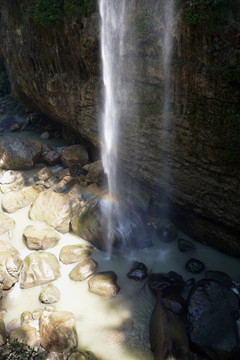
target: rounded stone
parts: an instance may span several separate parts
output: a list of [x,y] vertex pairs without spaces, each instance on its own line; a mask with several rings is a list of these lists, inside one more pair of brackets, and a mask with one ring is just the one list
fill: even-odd
[[87,258],[82,261],[77,265],[76,265],[70,273],[69,276],[70,279],[76,281],[80,281],[84,280],[90,276],[94,274],[97,268],[98,264],[96,261],[91,258]]
[[52,304],[57,302],[60,300],[61,296],[60,290],[52,284],[49,284],[46,288],[42,290],[39,296],[40,303],[41,302],[45,304]]
[[67,264],[78,262],[85,259],[92,254],[93,250],[94,250],[93,246],[80,244],[78,245],[68,245],[63,247],[60,252],[59,258],[62,263]]
[[107,298],[111,298],[117,296],[117,295],[120,290],[120,288],[117,283],[117,275],[112,271],[109,271],[105,272],[100,272],[95,274],[88,280],[89,290],[91,292],[97,295]]
[[185,269],[189,272],[196,274],[198,274],[202,272],[205,268],[205,265],[199,260],[194,258],[190,258],[185,265]]

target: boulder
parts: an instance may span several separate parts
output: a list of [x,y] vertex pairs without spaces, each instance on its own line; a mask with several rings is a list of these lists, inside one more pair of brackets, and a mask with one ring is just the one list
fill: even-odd
[[9,339],[11,343],[14,339],[16,339],[20,342],[25,343],[29,346],[31,347],[35,347],[37,344],[38,337],[37,334],[37,329],[33,327],[28,324],[24,324],[24,325],[11,331],[10,330]]
[[188,297],[187,304],[187,323],[189,338],[195,349],[198,349],[201,354],[205,354],[207,358],[214,359],[228,359],[233,351],[236,347],[238,342],[238,338],[236,322],[234,315],[238,309],[239,305],[239,297],[227,287],[222,286],[219,282],[208,279],[202,279],[195,284]]
[[150,321],[150,343],[154,356],[154,360],[164,360],[171,359],[184,360],[188,360],[190,352],[188,339],[186,330],[185,325],[183,320],[180,316],[175,314],[170,310],[168,309],[158,300],[152,313]]
[[101,296],[105,298],[111,298],[117,296],[117,295],[120,290],[120,288],[117,283],[117,275],[112,271],[107,271],[105,272],[100,272],[95,274],[88,280],[89,290],[91,292],[97,295]]
[[10,217],[2,212],[0,212],[0,235],[8,231],[12,230],[15,226],[15,221]]
[[52,150],[47,152],[43,154],[42,153],[42,158],[45,163],[52,166],[53,165],[55,165],[59,163],[61,158],[60,154],[56,151]]
[[85,178],[85,179],[88,184],[94,183],[98,185],[101,185],[102,182],[104,177],[104,172],[102,163],[101,159],[90,164],[85,165],[82,169],[87,171]]
[[53,174],[51,170],[48,167],[44,167],[38,171],[34,176],[35,179],[38,180],[44,180],[44,181],[48,179],[53,176]]
[[233,286],[233,282],[230,276],[223,272],[219,271],[210,271],[210,270],[205,273],[205,278],[208,279],[214,280],[219,282],[222,286],[231,288]]
[[74,351],[68,358],[68,360],[97,360],[96,356],[91,352],[90,351],[76,350],[78,351]]
[[195,247],[194,243],[193,243],[189,240],[181,238],[182,239],[178,239],[178,246],[180,251],[182,252],[186,252],[195,250],[196,247]]
[[32,250],[46,250],[46,249],[54,247],[58,242],[61,238],[58,233],[53,230],[50,228],[39,229],[34,226],[30,225],[25,228],[25,229],[23,233],[23,238],[26,242],[27,247]]
[[14,191],[21,190],[23,187],[25,183],[26,179],[26,177],[23,172],[17,171],[10,170],[6,171],[2,171],[2,173],[0,177],[0,187],[2,192],[5,193],[12,191]]
[[52,284],[49,284],[46,288],[42,290],[39,296],[39,299],[41,303],[47,304],[51,304],[55,303],[59,301],[61,296],[60,290]]
[[205,265],[199,260],[194,258],[190,258],[185,265],[185,269],[189,272],[193,273],[194,274],[198,274],[202,272],[205,269]]
[[11,288],[19,279],[20,273],[22,266],[22,261],[17,250],[8,243],[6,242],[1,240],[0,243],[0,288],[4,290],[7,290]]
[[72,145],[67,147],[62,150],[61,156],[61,160],[64,166],[69,167],[76,165],[78,166],[82,166],[82,167],[88,163],[89,159],[88,153],[84,146],[79,144],[75,145]]
[[127,274],[127,277],[134,280],[139,281],[146,279],[148,276],[148,270],[145,264],[141,263],[142,262],[133,261],[132,266],[130,270]]
[[51,312],[44,311],[41,317],[39,322],[40,326],[39,330],[40,334],[40,340],[41,346],[49,352],[66,353],[66,354],[72,351],[77,347],[78,343],[75,321],[74,315],[70,312],[61,311]]
[[88,245],[78,244],[80,245],[68,245],[63,247],[60,252],[59,258],[62,263],[67,264],[68,264],[81,261],[85,259],[92,254],[92,253],[94,249],[92,246]]
[[2,200],[2,209],[8,213],[12,213],[22,208],[31,204],[42,190],[42,186],[28,186],[19,191],[15,191],[4,194]]
[[40,156],[41,155],[42,145],[39,141],[13,137],[7,136],[1,140],[0,145],[0,152],[1,162],[0,167],[4,169],[18,170],[22,170],[31,169],[34,165]]
[[84,280],[95,273],[96,269],[97,269],[98,263],[91,258],[88,258],[83,260],[78,264],[76,265],[70,273],[69,276],[70,279],[76,281],[80,281]]
[[43,252],[39,251],[40,252],[35,252],[28,255],[24,260],[24,265],[21,274],[20,288],[28,288],[47,283],[55,280],[60,277],[60,268],[59,263],[55,255],[47,252]]
[[[74,211],[77,211],[80,205],[73,202],[71,198],[68,197],[64,194],[57,193],[52,191],[46,191],[39,194],[39,195],[32,204],[29,211],[29,216],[32,220],[45,221],[49,225],[54,227],[58,232],[65,233],[69,231],[69,224],[71,219],[74,214]],[[73,204],[77,205],[73,212]]]

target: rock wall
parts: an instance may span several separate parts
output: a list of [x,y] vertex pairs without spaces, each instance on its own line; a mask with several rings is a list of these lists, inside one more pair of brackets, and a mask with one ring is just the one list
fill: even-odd
[[[185,1],[177,0],[172,31],[174,50],[171,75],[172,87],[169,100],[169,121],[166,125],[162,120],[163,94],[164,83],[162,65],[163,4],[163,0],[129,0],[128,5],[126,47],[123,55],[126,71],[124,80],[129,83],[126,100],[122,107],[122,112],[119,153],[121,167],[134,178],[138,179],[150,192],[157,194],[160,188],[170,198],[172,214],[179,227],[196,238],[217,248],[235,255],[240,255],[240,141],[240,107],[239,100],[240,66],[240,20],[239,7],[236,0],[229,1],[224,22],[221,26],[191,25],[186,24],[184,11]],[[42,112],[64,129],[64,135],[72,140],[81,139],[89,146],[99,149],[99,110],[101,106],[101,88],[99,42],[99,16],[95,12],[88,18],[66,18],[64,23],[45,28],[23,17],[20,0],[2,0],[0,6],[1,21],[0,32],[0,51],[5,61],[15,94],[28,109]]]

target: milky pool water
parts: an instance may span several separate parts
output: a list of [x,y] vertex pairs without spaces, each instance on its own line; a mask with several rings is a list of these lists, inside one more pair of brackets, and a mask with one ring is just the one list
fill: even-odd
[[[184,269],[185,262],[193,256],[205,263],[207,270],[218,270],[227,272],[235,281],[240,282],[240,260],[221,253],[195,242],[196,250],[191,253],[179,253],[177,241],[168,244],[161,242],[155,237],[153,247],[143,250],[136,250],[124,255],[119,253],[113,254],[108,260],[104,253],[95,249],[91,257],[99,263],[98,271],[113,270],[118,276],[118,284],[122,288],[115,299],[105,299],[89,292],[87,279],[81,282],[75,282],[69,279],[68,275],[76,264],[65,265],[60,262],[61,272],[61,278],[53,282],[61,291],[61,300],[55,304],[56,309],[62,311],[71,311],[75,314],[79,343],[79,348],[89,350],[95,353],[99,360],[149,360],[153,359],[149,344],[148,327],[149,320],[156,300],[144,282],[136,282],[127,278],[126,274],[130,269],[132,259],[143,262],[154,272],[167,272],[171,270],[179,272],[186,280],[193,276]],[[19,319],[22,312],[27,311],[33,311],[38,308],[44,308],[39,299],[39,293],[46,285],[39,286],[28,289],[20,289],[17,283],[13,290],[4,301],[3,306],[5,308],[4,319],[7,326],[13,319]],[[15,220],[16,225],[12,232],[3,234],[0,238],[8,241],[20,251],[22,259],[30,253],[22,239],[22,233],[27,225],[35,225],[41,227],[48,227],[46,224],[30,220],[28,216],[29,206],[9,215]],[[60,233],[61,239],[56,247],[46,250],[58,256],[63,246],[72,244],[87,243],[82,239],[69,233],[64,235]],[[204,275],[198,275],[195,279],[200,279]],[[179,237],[183,237],[183,234],[179,233]]]

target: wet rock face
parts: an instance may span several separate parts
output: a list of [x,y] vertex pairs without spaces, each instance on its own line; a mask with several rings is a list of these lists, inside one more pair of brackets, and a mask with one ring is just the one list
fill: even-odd
[[200,353],[205,353],[206,357],[228,359],[237,346],[238,340],[236,321],[233,317],[239,306],[239,297],[228,288],[223,286],[214,280],[205,279],[198,281],[191,291],[188,298],[187,313],[187,324],[189,337],[190,341],[195,347],[199,349]]
[[[128,102],[124,105],[122,118],[127,120],[121,130],[119,147],[120,163],[124,170],[152,190],[161,187],[170,199],[172,204],[173,214],[179,228],[198,239],[234,255],[240,255],[239,230],[240,226],[239,177],[239,122],[239,77],[237,64],[239,63],[239,8],[234,0],[229,3],[224,25],[212,34],[207,26],[191,27],[186,24],[182,1],[178,3],[172,32],[174,53],[172,63],[174,67],[171,76],[174,91],[170,95],[170,102],[175,105],[169,114],[171,129],[167,141],[164,135],[161,119],[162,115],[162,99],[163,79],[161,54],[162,50],[161,34],[163,27],[162,1],[149,0],[147,7],[145,0],[138,0],[134,9],[131,1],[127,12],[129,23],[148,24],[147,38],[142,39],[142,34],[136,34],[135,44],[127,43],[124,58],[126,59],[125,74],[127,78],[137,85],[138,99],[134,96],[134,90],[128,95]],[[23,20],[24,15],[16,21],[14,14],[21,13],[20,3],[2,0],[0,6],[0,51],[3,55],[14,91],[21,102],[28,108],[44,112],[62,128],[65,136],[74,140],[80,135],[90,147],[100,147],[97,110],[99,106],[101,80],[99,76],[99,16],[95,13],[88,19],[76,21],[67,20],[62,28],[59,41],[59,27],[52,26],[51,31]],[[166,171],[170,174],[168,187],[160,175]],[[138,122],[132,108],[138,103]],[[150,13],[151,21],[144,21],[144,13]],[[167,165],[163,164],[167,154]],[[49,54],[46,60],[45,53]]]

